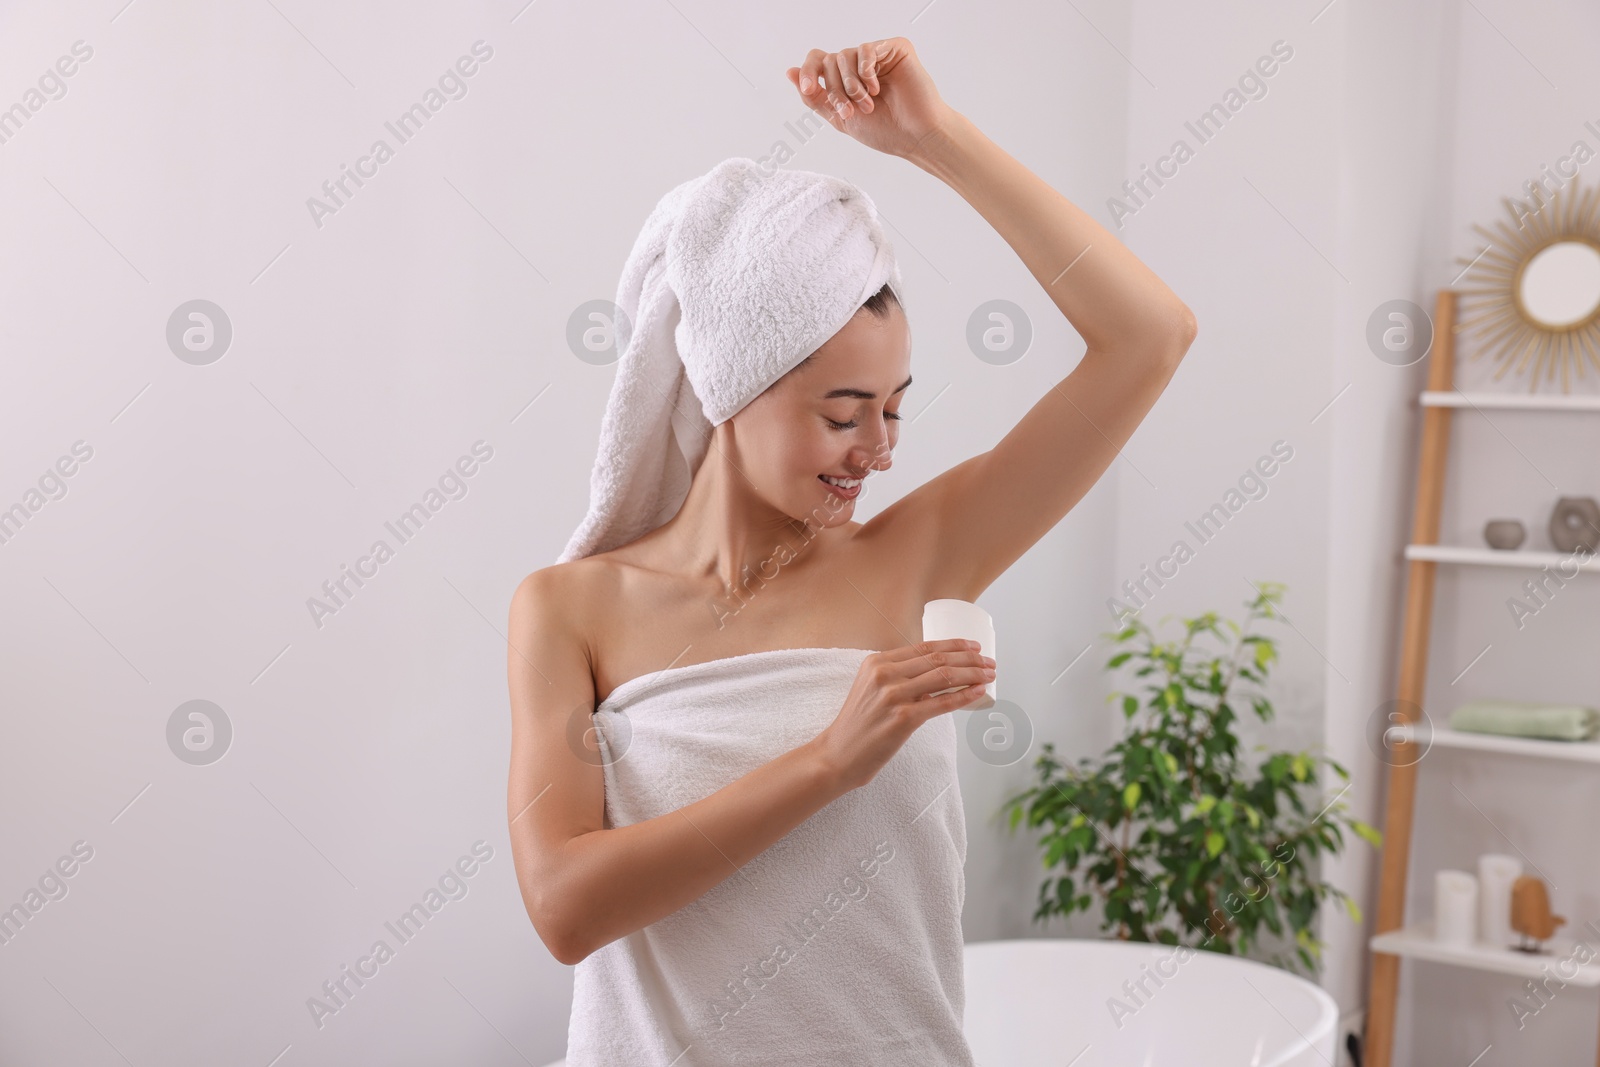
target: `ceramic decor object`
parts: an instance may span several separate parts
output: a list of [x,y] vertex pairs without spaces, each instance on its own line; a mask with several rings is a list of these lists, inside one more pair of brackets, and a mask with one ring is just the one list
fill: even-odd
[[1514,519],[1496,519],[1488,522],[1484,528],[1483,535],[1486,542],[1491,548],[1498,550],[1514,550],[1522,544],[1526,536],[1526,529],[1522,522]]
[[1559,551],[1571,553],[1582,549],[1592,553],[1600,549],[1600,503],[1591,497],[1561,497],[1551,513],[1549,532],[1552,543]]

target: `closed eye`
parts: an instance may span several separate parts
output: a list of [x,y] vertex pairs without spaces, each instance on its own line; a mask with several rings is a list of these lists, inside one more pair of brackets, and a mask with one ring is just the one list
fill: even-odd
[[[833,429],[842,431],[855,428],[859,423],[854,420],[842,423],[825,417],[825,419]],[[883,416],[888,419],[901,420],[903,417],[897,413],[885,411]]]

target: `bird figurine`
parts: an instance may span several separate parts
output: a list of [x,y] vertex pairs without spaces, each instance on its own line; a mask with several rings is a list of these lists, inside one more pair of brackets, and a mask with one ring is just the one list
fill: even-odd
[[1553,915],[1545,883],[1539,878],[1523,874],[1512,885],[1511,926],[1523,939],[1518,948],[1523,952],[1538,953],[1544,951],[1540,943],[1550,938],[1558,926],[1565,924],[1565,917]]

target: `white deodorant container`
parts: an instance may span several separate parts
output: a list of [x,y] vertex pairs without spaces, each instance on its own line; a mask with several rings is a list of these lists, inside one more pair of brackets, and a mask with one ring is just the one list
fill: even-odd
[[[983,655],[998,661],[995,651],[995,633],[991,616],[985,610],[970,602],[958,599],[937,599],[925,603],[922,624],[924,641],[962,639],[979,641]],[[974,703],[966,706],[966,710],[981,710],[993,707],[996,702],[996,679],[986,683],[984,695]],[[935,696],[965,687],[951,687],[929,695]]]

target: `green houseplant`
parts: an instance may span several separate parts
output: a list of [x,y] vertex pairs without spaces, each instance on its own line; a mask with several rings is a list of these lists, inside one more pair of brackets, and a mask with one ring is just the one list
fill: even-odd
[[1293,941],[1296,960],[1273,956],[1266,961],[1291,970],[1318,970],[1322,944],[1310,931],[1320,903],[1330,894],[1342,899],[1353,920],[1360,922],[1360,909],[1346,893],[1314,876],[1313,859],[1342,850],[1346,827],[1376,847],[1382,840],[1376,829],[1349,816],[1338,795],[1324,807],[1319,786],[1325,767],[1347,782],[1347,770],[1329,757],[1306,752],[1270,751],[1254,762],[1241,754],[1235,726],[1243,701],[1264,722],[1275,713],[1262,691],[1278,650],[1271,637],[1247,632],[1255,620],[1277,618],[1284,585],[1261,582],[1243,628],[1210,612],[1183,621],[1182,639],[1164,643],[1135,615],[1109,639],[1125,648],[1108,659],[1108,671],[1128,664],[1143,682],[1143,698],[1119,692],[1126,732],[1102,757],[1065,767],[1047,741],[1035,761],[1036,785],[1004,802],[1011,833],[1025,817],[1029,827],[1042,827],[1043,864],[1052,874],[1041,884],[1035,922],[1101,905],[1103,929],[1124,940],[1156,942],[1230,954],[1248,954],[1266,930]]

